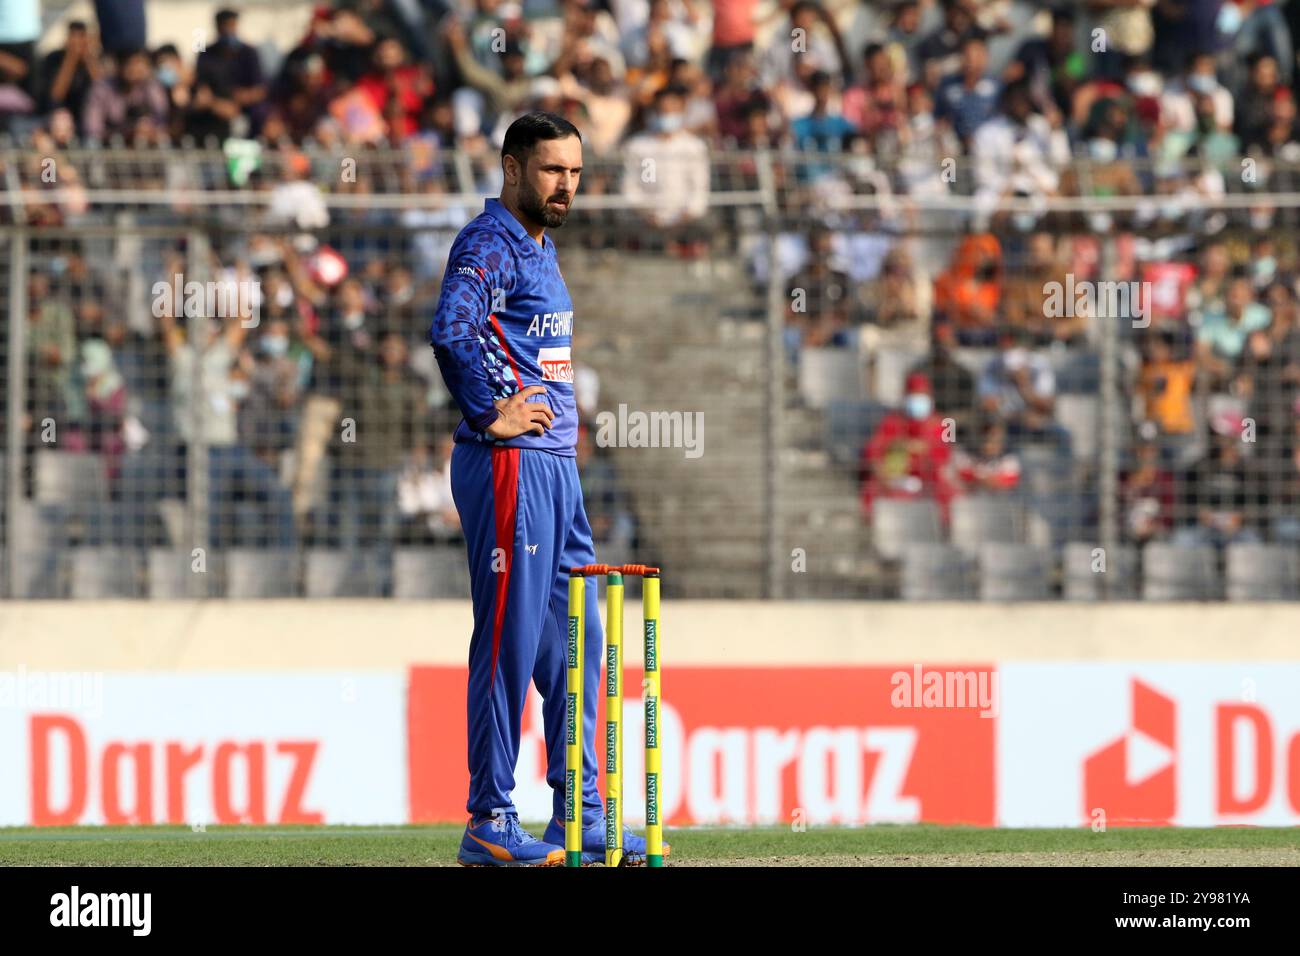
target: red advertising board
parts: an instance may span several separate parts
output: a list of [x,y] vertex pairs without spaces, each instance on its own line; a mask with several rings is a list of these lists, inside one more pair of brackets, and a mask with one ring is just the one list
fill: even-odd
[[[901,666],[893,667],[685,667],[664,669],[661,723],[664,770],[662,805],[668,824],[697,824],[934,822],[988,825],[995,823],[995,717],[972,701],[969,707],[900,692],[900,685],[918,675],[961,673],[993,683],[994,669],[984,665]],[[466,767],[466,673],[461,667],[413,667],[408,683],[408,779],[411,822],[463,820],[469,776]],[[544,819],[550,813],[539,702],[532,700],[524,720],[515,801],[523,819]],[[636,822],[641,776],[640,672],[629,668],[626,677],[624,764],[627,819]]]

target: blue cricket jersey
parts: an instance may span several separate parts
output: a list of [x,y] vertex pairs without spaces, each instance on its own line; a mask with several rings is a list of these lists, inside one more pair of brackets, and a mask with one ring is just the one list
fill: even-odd
[[[535,449],[575,457],[578,418],[574,393],[571,348],[574,307],[559,269],[555,243],[545,234],[540,246],[499,199],[488,198],[483,212],[462,229],[452,245],[429,335],[446,385],[464,416],[455,433],[455,441]],[[530,400],[549,405],[554,413],[553,426],[540,436],[530,433],[500,442],[483,433],[499,416],[493,402],[537,383],[548,389]]]

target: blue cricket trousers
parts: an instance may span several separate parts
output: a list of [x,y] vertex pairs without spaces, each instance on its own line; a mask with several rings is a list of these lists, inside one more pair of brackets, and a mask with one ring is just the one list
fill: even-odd
[[[451,462],[452,490],[464,530],[470,571],[474,624],[470,647],[467,709],[470,786],[467,809],[473,817],[491,816],[494,810],[516,812],[512,798],[528,684],[532,679],[542,697],[548,781],[553,791],[553,815],[562,821],[564,804],[566,678],[565,637],[567,631],[569,567],[596,562],[591,530],[584,508],[575,458],[543,451],[465,442],[455,444]],[[583,819],[587,825],[603,815],[603,805],[597,787],[595,724],[602,663],[603,637],[595,578],[587,580],[585,620]]]

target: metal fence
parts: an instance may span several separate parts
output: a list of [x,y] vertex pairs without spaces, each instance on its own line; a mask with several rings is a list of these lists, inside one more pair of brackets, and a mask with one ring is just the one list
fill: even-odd
[[[1296,310],[1293,170],[1271,164],[1244,180],[1235,167],[1133,167],[1136,194],[1101,196],[1114,171],[1073,163],[1056,195],[987,197],[987,173],[967,161],[928,168],[907,157],[761,152],[710,155],[695,194],[682,187],[701,171],[650,157],[589,157],[578,205],[556,238],[575,307],[576,386],[585,427],[578,455],[601,560],[662,562],[670,596],[919,599],[1291,599],[1300,581],[1300,460],[1296,432],[1300,347]],[[495,190],[495,157],[393,150],[350,155],[251,145],[217,149],[1,151],[5,418],[3,580],[7,597],[338,596],[463,597],[469,590],[447,469],[455,412],[425,339],[446,254],[457,231]]]

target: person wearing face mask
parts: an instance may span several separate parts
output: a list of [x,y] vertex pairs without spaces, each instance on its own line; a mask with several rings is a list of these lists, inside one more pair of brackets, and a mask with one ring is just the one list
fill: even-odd
[[651,237],[652,243],[662,240],[673,255],[694,256],[703,252],[711,231],[705,219],[709,195],[709,160],[707,146],[700,138],[683,129],[685,92],[669,85],[655,94],[646,131],[630,138],[625,144],[624,196],[637,207],[640,216],[659,234]]
[[247,125],[253,133],[259,128],[266,111],[266,89],[259,55],[255,49],[238,38],[238,12],[224,8],[215,15],[217,37],[197,57],[191,114],[187,122],[187,132],[199,139],[211,133],[222,139],[232,134],[237,125]]
[[931,499],[937,502],[945,523],[948,516],[948,507],[955,490],[952,463],[953,444],[956,439],[955,431],[935,408],[931,383],[924,374],[912,373],[907,378],[903,408],[888,412],[863,447],[859,464],[862,479],[861,500],[864,516],[870,519],[873,503],[877,498]]
[[1194,96],[1209,96],[1213,108],[1214,123],[1218,130],[1231,130],[1234,118],[1234,101],[1232,95],[1217,79],[1215,57],[1211,53],[1203,52],[1190,57],[1185,74],[1169,82],[1160,98],[1160,118],[1168,134],[1193,134],[1199,128]]
[[292,447],[297,429],[297,407],[301,394],[298,358],[291,354],[290,325],[285,318],[273,318],[263,323],[254,345],[251,361],[245,362],[249,393],[239,407],[239,429],[241,438],[254,454],[271,466],[277,468],[280,454]]

